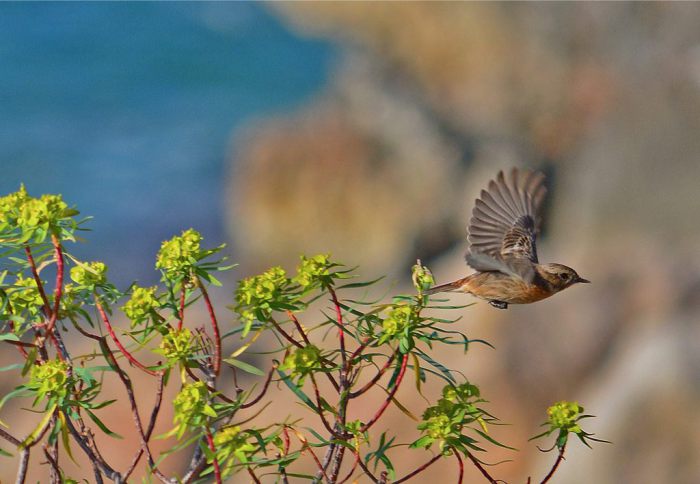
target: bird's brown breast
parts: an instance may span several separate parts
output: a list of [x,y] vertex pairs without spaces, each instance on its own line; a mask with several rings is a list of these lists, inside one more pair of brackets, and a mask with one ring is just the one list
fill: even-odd
[[488,300],[493,300],[505,302],[511,304],[525,304],[535,302],[551,296],[554,292],[543,284],[531,283],[527,283],[521,278],[497,272],[478,272],[463,279],[460,288],[461,291],[470,293],[478,297]]

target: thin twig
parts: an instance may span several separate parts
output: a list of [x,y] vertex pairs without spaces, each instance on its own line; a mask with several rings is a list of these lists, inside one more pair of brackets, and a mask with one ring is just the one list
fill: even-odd
[[254,483],[257,484],[261,484],[261,482],[250,467],[246,466],[246,468]]
[[464,468],[464,464],[462,459],[460,455],[459,454],[458,450],[453,448],[452,451],[456,458],[458,462],[459,473],[458,478],[458,484],[462,484],[463,482]]
[[497,484],[497,482],[488,472],[479,461],[479,460],[474,457],[469,451],[466,455],[472,462],[487,480],[492,484]]
[[349,397],[350,399],[354,399],[363,394],[374,386],[384,374],[390,366],[394,360],[397,354],[396,350],[389,358],[383,366],[371,380],[364,385],[361,389],[354,392],[350,392]]
[[248,408],[256,404],[263,398],[267,391],[271,381],[273,374],[277,367],[277,365],[273,365],[269,371],[267,375],[266,379],[259,395],[254,399],[241,405],[242,409]]
[[[105,338],[100,339],[100,345],[104,352],[108,362],[124,385],[129,401],[130,407],[135,425],[141,440],[141,447],[146,453],[151,470],[162,482],[168,482],[167,478],[156,466],[148,444],[148,440],[144,431],[136,402],[132,384],[130,378],[121,368],[118,363]],[[163,378],[163,374],[161,372],[158,377]]]
[[179,309],[178,318],[179,316],[178,326],[178,330],[181,330],[183,326],[184,320],[184,315],[186,295],[186,289],[183,284],[181,291]]
[[406,481],[423,471],[442,457],[442,455],[438,453],[433,458],[410,473],[403,477],[393,482],[393,484],[398,484]]
[[292,320],[301,336],[304,341],[307,345],[311,344],[309,339],[306,333],[297,318],[291,310],[287,310],[287,314],[290,319]]
[[[145,434],[145,439],[148,443],[154,429],[155,425],[162,401],[164,386],[164,375],[162,372],[159,376],[156,398]],[[129,469],[124,474],[124,480],[127,481],[129,477],[134,470],[145,450],[143,446],[141,447],[133,459]]]
[[221,484],[222,482],[221,471],[218,460],[216,456],[216,449],[211,431],[207,427],[206,434],[206,438],[208,446],[213,455],[212,462],[213,463],[215,479],[217,484]]
[[408,361],[408,354],[404,354],[402,360],[401,367],[393,388],[389,392],[389,394],[382,405],[375,414],[372,419],[361,427],[359,431],[360,433],[365,432],[373,425],[377,422],[388,406],[396,393],[403,379],[406,369]]
[[221,354],[221,337],[218,322],[210,299],[207,291],[203,283],[199,280],[199,288],[203,296],[207,310],[209,315],[213,333],[214,333],[214,348],[215,350],[213,367],[215,375],[219,375],[222,357]]
[[104,324],[113,340],[122,353],[129,361],[131,363],[152,376],[157,376],[158,372],[151,370],[139,362],[122,344],[117,337],[115,332],[103,307],[99,300],[98,296],[95,294],[94,300],[99,313]]
[[549,481],[556,471],[561,462],[564,458],[564,454],[566,447],[566,442],[564,442],[559,451],[558,456],[553,466],[545,477],[541,482],[541,484],[545,484]]
[[43,445],[43,451],[51,467],[50,476],[50,480],[51,484],[55,484],[60,483],[61,479],[60,480],[61,472],[58,463],[56,459],[52,454],[53,451],[58,452],[56,447],[50,451],[48,445]]
[[53,243],[57,269],[55,286],[54,291],[54,304],[53,309],[50,314],[50,318],[46,330],[46,335],[51,335],[59,315],[60,302],[63,290],[64,266],[63,254],[60,242],[56,235],[52,234],[51,238]]
[[20,456],[20,461],[17,475],[15,483],[18,484],[24,484],[28,468],[28,464],[30,455],[30,448],[27,447],[22,450]]
[[361,459],[360,460],[359,458],[358,463],[363,470],[366,475],[376,484],[380,482],[378,478],[371,472]]

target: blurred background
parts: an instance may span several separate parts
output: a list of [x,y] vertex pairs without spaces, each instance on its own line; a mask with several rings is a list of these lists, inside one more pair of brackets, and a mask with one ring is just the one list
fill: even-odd
[[[226,240],[230,256],[240,264],[217,295],[223,315],[235,280],[277,264],[292,270],[300,253],[330,252],[368,277],[385,274],[398,291],[409,286],[410,266],[420,257],[442,282],[464,275],[465,227],[475,197],[497,170],[517,166],[544,170],[550,186],[539,258],[570,265],[594,284],[576,287],[541,303],[498,311],[482,302],[463,311],[465,330],[472,338],[484,338],[497,347],[444,356],[481,388],[495,414],[512,425],[496,432],[521,452],[497,451],[491,460],[514,459],[491,470],[509,483],[542,476],[554,459],[526,441],[545,418],[544,409],[558,399],[578,400],[597,417],[585,428],[614,443],[589,449],[574,442],[553,483],[700,483],[700,192],[700,5],[683,3],[487,3],[357,3],[3,4],[0,8],[0,153],[2,194],[25,182],[30,193],[58,192],[94,219],[87,241],[72,251],[83,257],[105,259],[116,282],[125,287],[132,279],[154,284],[153,258],[161,241],[192,225],[213,245]],[[427,404],[406,386],[399,399],[418,414]],[[420,480],[453,479],[456,470],[447,465],[422,474]],[[14,479],[14,466],[0,465],[0,481]],[[417,431],[403,423],[405,440],[413,440]],[[468,296],[452,295],[454,303],[472,302]]]

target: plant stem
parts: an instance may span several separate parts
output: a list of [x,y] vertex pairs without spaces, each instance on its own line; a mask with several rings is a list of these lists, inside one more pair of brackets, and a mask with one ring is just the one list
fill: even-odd
[[560,449],[558,456],[553,466],[545,477],[541,482],[541,484],[545,484],[549,481],[556,471],[558,467],[564,458],[564,455],[566,447],[566,443],[565,441]]

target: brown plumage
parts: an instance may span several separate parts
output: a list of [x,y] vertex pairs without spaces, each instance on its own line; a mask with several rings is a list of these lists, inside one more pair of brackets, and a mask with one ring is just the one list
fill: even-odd
[[529,171],[520,172],[517,168],[513,168],[507,181],[503,171],[499,172],[496,179],[489,182],[488,190],[482,190],[480,198],[476,200],[468,227],[469,250],[466,255],[467,264],[478,272],[458,280],[432,288],[425,293],[430,294],[445,291],[465,292],[489,301],[495,308],[506,309],[508,304],[526,304],[546,298],[576,283],[589,281],[582,278],[572,269],[561,264],[540,264],[537,257],[536,238],[541,223],[540,208],[546,192],[543,174]]

